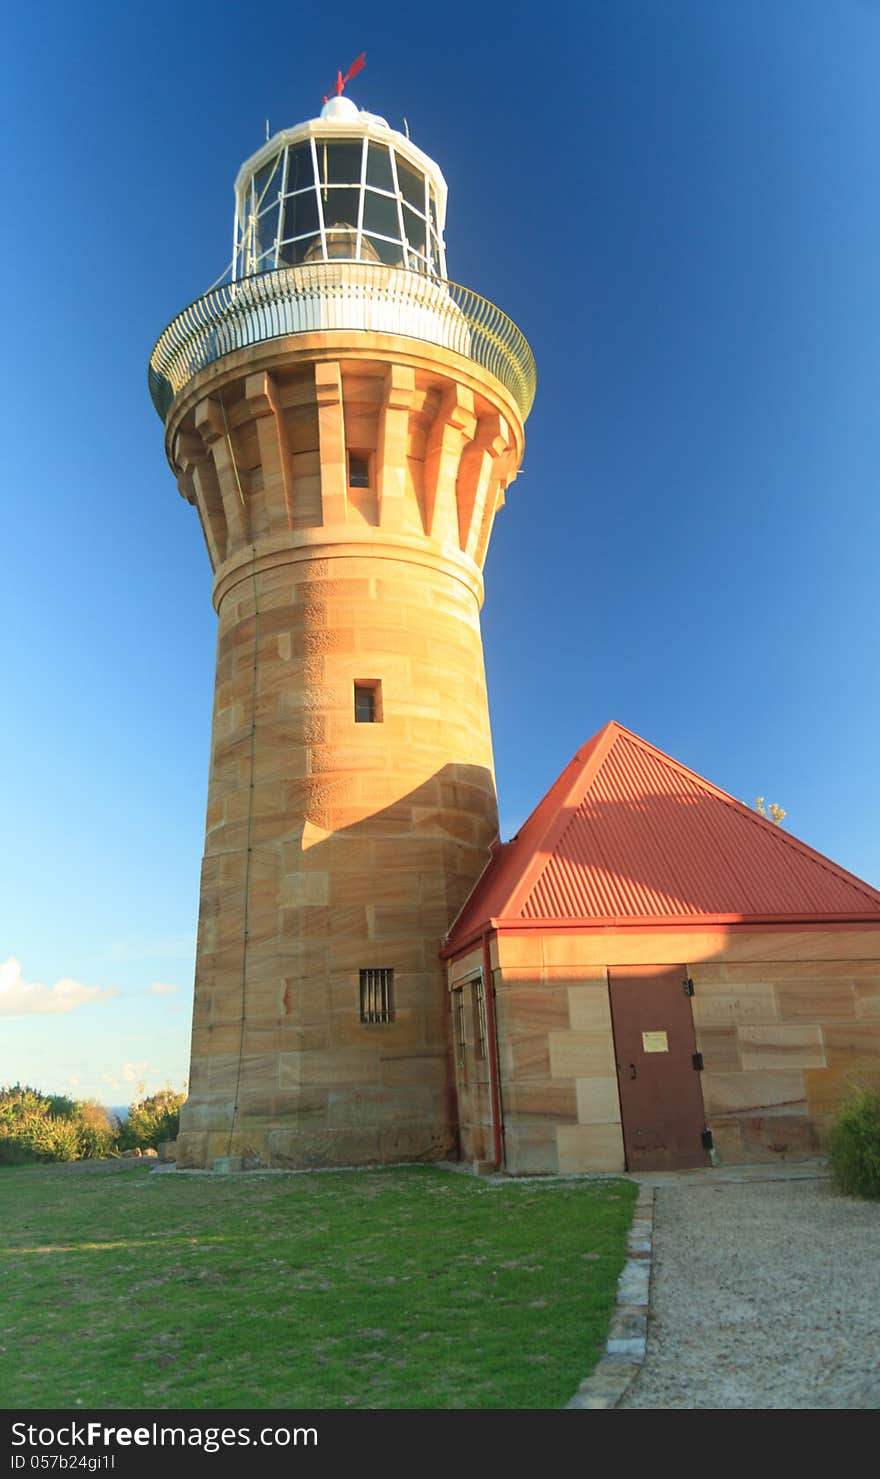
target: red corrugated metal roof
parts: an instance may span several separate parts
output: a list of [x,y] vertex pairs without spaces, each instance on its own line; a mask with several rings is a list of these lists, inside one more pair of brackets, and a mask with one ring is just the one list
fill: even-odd
[[596,734],[575,756],[515,837],[497,850],[452,929],[450,943],[462,940],[491,920],[549,922],[583,921],[596,924],[880,921],[880,893],[637,736],[613,722]]

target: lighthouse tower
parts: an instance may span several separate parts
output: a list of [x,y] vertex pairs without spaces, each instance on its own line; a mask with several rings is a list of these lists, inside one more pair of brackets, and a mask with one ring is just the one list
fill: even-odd
[[161,335],[150,360],[150,391],[165,424],[167,455],[183,497],[196,508],[210,559],[219,625],[205,852],[201,883],[190,1081],[178,1145],[178,1165],[203,1168],[226,1156],[252,1164],[295,1167],[450,1157],[458,1147],[447,993],[438,947],[486,864],[498,828],[481,630],[482,570],[496,512],[519,466],[534,383],[534,362],[523,336],[498,308],[447,279],[444,238],[446,185],[439,167],[403,135],[338,92],[314,119],[275,135],[243,165],[236,180],[233,279],[186,308]]

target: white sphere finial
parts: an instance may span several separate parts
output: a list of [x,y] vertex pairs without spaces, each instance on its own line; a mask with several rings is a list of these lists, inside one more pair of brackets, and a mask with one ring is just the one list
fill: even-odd
[[348,120],[358,117],[359,111],[356,104],[349,98],[343,95],[329,97],[323,106],[320,115],[321,119]]

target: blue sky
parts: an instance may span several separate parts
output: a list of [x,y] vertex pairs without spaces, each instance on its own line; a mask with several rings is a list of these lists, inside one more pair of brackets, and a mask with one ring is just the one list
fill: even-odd
[[146,395],[146,359],[161,328],[220,274],[230,257],[234,174],[266,135],[317,113],[338,69],[366,50],[367,68],[350,88],[355,101],[402,127],[441,164],[449,184],[448,273],[505,308],[531,340],[540,376],[523,469],[492,535],[483,621],[503,833],[510,836],[584,739],[613,717],[749,803],[760,793],[786,807],[788,829],[875,885],[880,884],[877,591],[880,341],[880,2],[861,0],[619,0],[525,8],[491,3],[454,15],[397,4],[263,11],[206,3],[50,4],[17,9],[4,26],[13,68],[0,103],[8,178],[4,377],[6,561],[0,597],[4,681],[0,1017],[0,1083],[17,1079],[118,1103],[186,1075],[210,728],[216,622],[202,537],[164,462],[161,427]]

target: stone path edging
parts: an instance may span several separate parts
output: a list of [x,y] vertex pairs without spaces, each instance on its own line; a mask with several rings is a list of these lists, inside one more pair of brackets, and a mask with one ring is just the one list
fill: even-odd
[[627,1258],[618,1282],[617,1303],[610,1324],[605,1352],[590,1376],[586,1378],[566,1405],[566,1409],[605,1409],[614,1407],[639,1371],[645,1360],[653,1251],[654,1187],[641,1185],[627,1242]]

